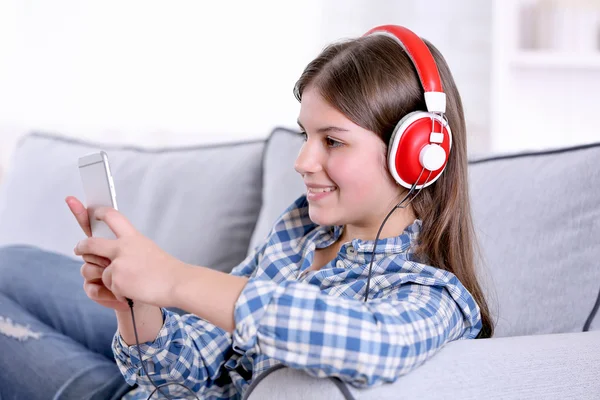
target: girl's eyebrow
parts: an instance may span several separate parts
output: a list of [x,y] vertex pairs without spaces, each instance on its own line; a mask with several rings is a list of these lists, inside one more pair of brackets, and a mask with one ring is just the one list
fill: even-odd
[[[317,129],[317,133],[326,134],[326,133],[335,132],[348,132],[349,130],[347,129],[335,126],[325,126],[327,127],[322,127]],[[306,131],[306,130],[301,123],[300,120],[297,120],[297,123],[302,130]]]

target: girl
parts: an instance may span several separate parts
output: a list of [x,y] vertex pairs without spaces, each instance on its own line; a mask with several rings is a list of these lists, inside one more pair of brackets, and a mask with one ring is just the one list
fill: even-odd
[[[143,400],[161,384],[160,391],[173,397],[184,396],[212,399],[239,398],[252,380],[267,369],[280,363],[318,377],[334,376],[360,388],[393,381],[421,365],[449,341],[492,337],[493,328],[485,298],[477,281],[473,253],[474,237],[468,196],[465,122],[460,97],[446,62],[436,48],[400,26],[378,27],[362,37],[331,45],[306,67],[294,89],[301,106],[298,122],[306,140],[295,162],[295,169],[303,178],[308,192],[293,203],[275,223],[265,242],[229,274],[183,263],[166,254],[134,228],[123,215],[112,209],[100,209],[95,217],[106,222],[118,239],[88,238],[78,243],[74,252],[86,260],[82,268],[87,296],[99,304],[115,309],[119,328],[112,343],[117,365],[128,384],[140,386],[126,397]],[[76,198],[66,200],[84,230],[89,233],[87,212]],[[164,308],[177,307],[191,313],[180,317]],[[133,299],[135,315],[130,311],[126,298]],[[137,323],[137,338],[132,319]]]

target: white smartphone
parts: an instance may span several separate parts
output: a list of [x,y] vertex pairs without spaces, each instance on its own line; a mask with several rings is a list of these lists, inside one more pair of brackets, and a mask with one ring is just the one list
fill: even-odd
[[110,207],[117,209],[116,195],[107,154],[103,151],[86,155],[79,158],[79,169],[84,191],[85,199],[85,205],[88,211],[92,235],[94,237],[99,237],[111,239],[117,238],[107,225],[102,221],[97,220],[93,217],[95,210],[99,207]]

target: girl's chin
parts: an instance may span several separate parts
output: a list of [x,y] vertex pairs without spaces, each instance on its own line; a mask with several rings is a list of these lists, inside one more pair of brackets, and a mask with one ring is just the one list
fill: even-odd
[[339,189],[325,194],[325,196],[318,196],[315,200],[314,195],[311,200],[310,196],[307,198],[309,207],[309,218],[315,223],[319,225],[331,226],[338,222],[336,216],[340,209],[337,197]]
[[330,226],[335,225],[337,221],[333,217],[332,213],[324,209],[316,210],[309,208],[309,216],[312,222],[316,224],[326,226]]

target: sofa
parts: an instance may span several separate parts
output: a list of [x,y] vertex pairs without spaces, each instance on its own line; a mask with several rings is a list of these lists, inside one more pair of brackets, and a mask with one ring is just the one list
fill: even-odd
[[[359,390],[336,379],[318,379],[280,365],[256,378],[243,397],[250,400],[275,399],[437,399],[441,398],[488,399],[600,399],[600,316],[596,315],[600,300],[600,181],[600,143],[574,147],[472,158],[469,162],[470,193],[479,248],[479,273],[497,326],[494,338],[451,342],[420,367],[392,383]],[[276,127],[266,139],[220,144],[154,149],[77,140],[50,133],[32,132],[20,138],[0,187],[0,246],[25,244],[73,257],[73,246],[83,235],[63,200],[68,195],[83,196],[77,165],[77,157],[101,149],[108,153],[120,210],[139,230],[171,254],[188,263],[207,266],[226,272],[239,263],[267,234],[274,220],[305,189],[292,164],[303,141],[296,131]]]

